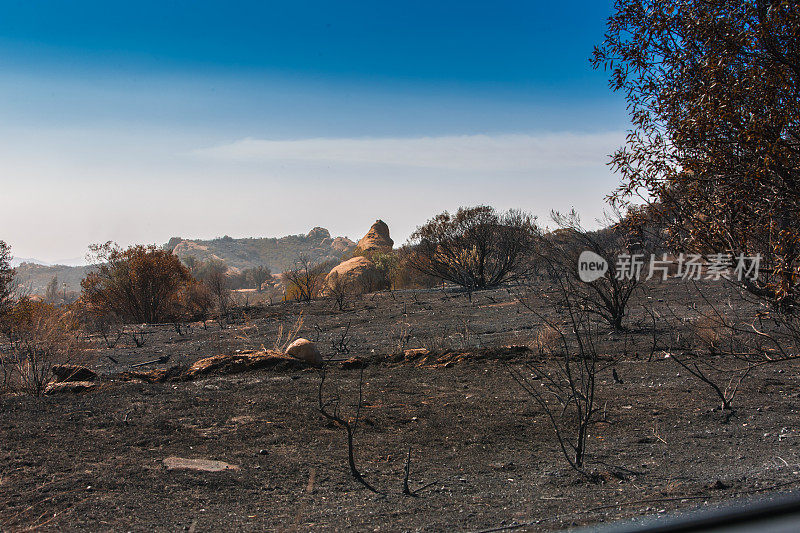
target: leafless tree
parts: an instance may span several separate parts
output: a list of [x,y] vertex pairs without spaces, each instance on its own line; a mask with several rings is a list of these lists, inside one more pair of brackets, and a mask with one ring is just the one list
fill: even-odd
[[[581,224],[577,214],[574,210],[567,214],[553,212],[552,216],[559,228],[541,238],[537,253],[538,262],[551,279],[566,283],[579,309],[600,317],[615,330],[623,330],[630,299],[638,289],[648,273],[645,268],[633,267],[621,277],[615,269],[618,258],[627,255],[632,260],[645,262],[646,251],[650,248],[629,233],[619,218],[614,219],[609,227],[596,231],[588,231]],[[583,251],[592,252],[606,261],[607,271],[599,278],[590,282],[581,281],[579,273],[579,259]]]
[[227,274],[227,267],[222,261],[215,261],[207,263],[203,270],[202,281],[209,291],[217,305],[218,313],[221,318],[227,318],[230,312],[231,296],[230,284]]
[[340,415],[340,398],[338,394],[327,400],[324,399],[323,390],[327,374],[324,368],[320,371],[321,373],[320,382],[318,392],[318,409],[323,416],[334,423],[344,428],[347,436],[348,456],[348,463],[351,476],[358,482],[371,491],[380,494],[384,494],[369,483],[363,476],[357,467],[354,455],[354,435],[358,427],[363,400],[363,375],[364,369],[362,368],[359,378],[358,391],[358,399],[354,416],[350,418]]
[[719,402],[721,411],[727,421],[735,412],[734,401],[741,389],[742,382],[757,368],[764,365],[774,365],[797,360],[800,356],[800,321],[793,315],[780,312],[767,301],[734,284],[725,304],[708,298],[703,287],[693,282],[696,297],[704,305],[691,307],[682,311],[665,302],[663,320],[668,324],[670,333],[663,354],[706,386],[711,395]]
[[333,272],[326,278],[326,291],[328,296],[333,300],[339,311],[344,311],[348,300],[355,292],[351,282],[347,277],[341,275],[337,272]]
[[541,348],[545,357],[542,363],[523,363],[520,367],[510,364],[506,365],[513,378],[539,406],[547,416],[556,436],[562,453],[570,467],[588,478],[595,477],[585,468],[590,429],[598,419],[599,410],[596,406],[595,399],[598,384],[597,375],[602,369],[596,351],[594,342],[597,326],[591,319],[591,315],[573,298],[570,286],[565,280],[557,281],[557,288],[568,322],[569,332],[564,332],[561,326],[542,314],[526,293],[521,294],[519,300],[530,311],[535,314],[556,337],[554,342],[543,344]]
[[80,325],[61,309],[44,302],[24,298],[15,302],[8,312],[8,320],[4,321],[3,332],[9,342],[10,350],[6,353],[0,353],[0,364],[3,368],[6,381],[5,386],[35,396],[41,396],[53,378],[51,370],[54,364],[76,363],[85,357]]
[[287,298],[291,297],[299,301],[309,302],[318,296],[323,285],[325,275],[329,272],[331,264],[327,263],[313,264],[308,256],[304,255],[300,255],[295,263],[295,267],[284,272],[283,277],[287,285]]
[[11,304],[13,291],[13,283],[15,271],[11,266],[11,260],[12,258],[10,246],[0,239],[0,320]]

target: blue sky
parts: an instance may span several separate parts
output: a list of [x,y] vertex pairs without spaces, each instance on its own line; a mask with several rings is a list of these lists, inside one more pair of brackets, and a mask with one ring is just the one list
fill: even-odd
[[249,2],[66,2],[26,0],[0,2],[0,175],[10,208],[0,211],[0,237],[11,242],[15,255],[53,261],[82,256],[89,242],[165,242],[169,237],[268,236],[305,232],[317,224],[357,239],[377,217],[385,220],[401,243],[414,228],[439,211],[477,203],[526,209],[545,218],[550,209],[579,208],[587,221],[601,214],[603,198],[618,182],[605,166],[607,156],[622,140],[628,123],[623,101],[608,90],[605,73],[592,71],[588,61],[592,46],[600,42],[612,2]]

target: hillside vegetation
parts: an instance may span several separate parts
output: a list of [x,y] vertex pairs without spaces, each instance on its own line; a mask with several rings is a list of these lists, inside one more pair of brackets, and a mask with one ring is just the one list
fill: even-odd
[[[305,256],[314,264],[333,260],[338,261],[356,245],[346,237],[332,237],[327,229],[318,227],[313,229],[307,234],[291,235],[278,238],[234,238],[227,236],[209,240],[172,238],[162,247],[172,251],[182,260],[193,255],[199,262],[214,259],[222,260],[229,268],[241,270],[263,266],[267,267],[274,272],[282,272],[293,267],[300,256]],[[48,266],[32,263],[22,263],[16,270],[16,280],[24,287],[26,294],[43,295],[49,282],[56,276],[61,291],[65,282],[67,292],[80,291],[80,282],[92,267],[57,265]]]
[[42,265],[26,262],[16,267],[16,280],[22,287],[24,293],[35,295],[43,295],[48,284],[55,276],[59,291],[63,291],[65,283],[67,293],[80,291],[80,283],[93,266]]
[[227,236],[209,240],[195,240],[172,237],[164,247],[182,259],[193,255],[197,260],[204,261],[212,259],[222,259],[230,268],[243,269],[265,265],[274,272],[281,272],[293,267],[299,256],[305,255],[313,264],[331,260],[338,260],[356,244],[346,237],[332,237],[327,229],[316,227],[305,235],[292,235],[279,238],[243,238],[237,239]]

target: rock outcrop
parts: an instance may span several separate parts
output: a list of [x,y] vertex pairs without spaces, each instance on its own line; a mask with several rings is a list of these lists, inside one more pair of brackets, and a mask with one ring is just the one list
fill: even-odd
[[325,228],[319,227],[315,227],[307,233],[307,238],[314,242],[320,242],[330,238],[331,236],[329,231]]
[[[388,288],[388,282],[384,274],[379,271],[375,264],[371,259],[375,254],[392,252],[394,243],[389,234],[389,229],[386,223],[381,220],[377,220],[362,239],[360,239],[353,253],[353,257],[341,263],[332,269],[326,277],[326,290],[329,294],[336,293],[341,294],[345,292],[355,294],[367,293],[382,290]],[[343,241],[342,246],[347,245]]]
[[384,277],[373,262],[367,258],[362,256],[357,256],[341,263],[332,269],[326,277],[326,287],[328,291],[344,291],[356,294],[367,293],[372,292],[386,288],[386,281]]
[[[281,272],[294,267],[297,257],[301,255],[307,256],[312,263],[316,264],[340,259],[343,254],[353,249],[356,243],[345,237],[334,237],[324,227],[315,227],[305,234],[290,235],[278,238],[240,238],[222,237],[208,240],[172,238],[165,246],[182,260],[192,257],[197,261],[222,260],[230,269],[237,268],[241,270],[265,266],[274,272]],[[42,283],[46,284],[52,277],[52,274]]]
[[353,247],[354,243],[348,239],[344,237],[337,237],[333,239],[330,245],[331,248],[339,252],[345,252]]
[[383,253],[390,252],[393,247],[393,241],[390,237],[388,225],[381,220],[377,220],[372,226],[365,236],[357,243],[356,254],[361,255],[369,255],[377,253]]

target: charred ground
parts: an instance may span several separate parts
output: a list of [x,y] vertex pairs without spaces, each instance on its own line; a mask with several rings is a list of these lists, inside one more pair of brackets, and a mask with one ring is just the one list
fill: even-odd
[[[511,378],[508,364],[520,369],[525,361],[548,364],[536,348],[542,339],[543,319],[518,302],[515,288],[467,294],[450,291],[384,292],[351,300],[342,313],[326,300],[242,309],[234,323],[193,324],[181,336],[172,325],[143,328],[137,346],[132,334],[121,337],[112,349],[99,336],[89,340],[102,380],[92,392],[38,398],[15,396],[0,398],[0,500],[2,529],[221,530],[305,529],[472,530],[525,523],[530,530],[557,529],[688,507],[742,495],[791,488],[798,484],[798,369],[790,363],[759,366],[742,383],[733,417],[726,416],[709,390],[667,357],[659,339],[668,332],[649,329],[646,308],[702,313],[705,305],[737,306],[728,288],[719,282],[702,287],[708,302],[698,298],[693,286],[676,279],[647,287],[631,306],[628,332],[600,331],[597,352],[609,364],[597,375],[602,419],[590,429],[589,467],[598,476],[593,482],[573,472],[564,461],[545,415]],[[287,332],[302,314],[300,335],[315,341],[328,358],[326,388],[341,395],[341,409],[352,414],[363,370],[341,363],[354,356],[364,361],[361,422],[355,436],[357,460],[366,479],[388,496],[371,494],[348,475],[345,433],[318,412],[319,369],[283,368],[160,383],[123,381],[132,364],[167,358],[139,370],[186,365],[210,355],[272,347],[281,329]],[[239,467],[219,472],[166,469],[163,460],[170,456],[219,460]],[[547,319],[566,325],[544,284],[527,303]],[[413,449],[409,480],[416,497],[400,494],[408,448]],[[708,355],[721,369],[737,363],[722,356]],[[431,355],[404,357],[402,351],[426,347]],[[523,344],[531,350],[501,348]]]

